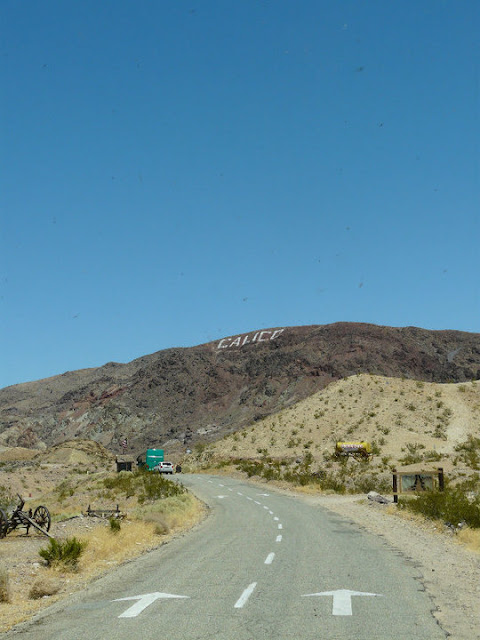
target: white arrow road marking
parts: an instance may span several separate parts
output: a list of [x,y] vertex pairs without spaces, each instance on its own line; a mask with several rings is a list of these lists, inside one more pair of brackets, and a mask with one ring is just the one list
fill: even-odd
[[246,603],[253,592],[257,584],[258,583],[254,582],[249,585],[244,591],[234,606],[234,608],[243,608],[243,607]]
[[305,597],[314,596],[333,596],[333,600],[332,615],[343,616],[352,616],[352,604],[351,600],[352,596],[359,596],[382,597],[383,594],[353,591],[345,589],[340,589],[333,591],[328,591],[310,594],[304,594]]
[[264,563],[264,564],[268,565],[272,564],[273,561],[275,556],[275,553],[271,552],[267,557]]
[[177,595],[157,592],[152,593],[122,598],[114,600],[113,602],[122,601],[137,600],[137,602],[117,617],[121,618],[130,618],[138,616],[143,610],[158,599],[188,598],[188,596]]

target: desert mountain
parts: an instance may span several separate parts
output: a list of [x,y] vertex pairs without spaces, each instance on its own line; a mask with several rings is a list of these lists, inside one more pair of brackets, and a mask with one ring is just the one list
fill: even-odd
[[264,329],[189,348],[168,349],[142,357],[126,364],[110,363],[98,368],[74,371],[38,381],[11,386],[0,390],[0,446],[16,446],[39,449],[76,438],[93,440],[118,452],[120,440],[128,438],[128,451],[139,453],[147,447],[166,446],[171,450],[188,447],[198,441],[216,440],[311,396],[335,381],[360,373],[438,383],[458,383],[480,378],[480,334],[454,331],[431,331],[413,327],[397,328],[355,323],[337,323],[328,325]]

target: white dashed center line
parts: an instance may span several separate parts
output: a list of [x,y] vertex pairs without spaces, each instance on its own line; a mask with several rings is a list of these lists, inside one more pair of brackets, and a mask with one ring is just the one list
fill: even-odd
[[234,606],[234,608],[243,608],[250,596],[253,592],[257,584],[258,583],[254,582],[249,585],[244,591]]
[[276,541],[277,543],[282,541],[282,535],[278,535],[276,538]]
[[279,525],[278,523],[278,528],[279,530],[283,529],[283,527],[281,523]]
[[275,553],[271,552],[267,557],[264,563],[264,564],[268,565],[272,564],[273,560],[275,556]]

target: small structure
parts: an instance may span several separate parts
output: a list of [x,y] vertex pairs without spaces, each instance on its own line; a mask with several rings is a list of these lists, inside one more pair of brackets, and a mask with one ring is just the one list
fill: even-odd
[[116,472],[125,471],[133,471],[135,463],[135,459],[133,456],[121,455],[116,455]]
[[407,470],[399,471],[393,468],[393,481],[392,479],[393,489],[394,503],[398,503],[398,494],[413,494],[419,492],[437,490],[444,491],[444,473],[442,468],[427,470],[418,467],[414,467]]

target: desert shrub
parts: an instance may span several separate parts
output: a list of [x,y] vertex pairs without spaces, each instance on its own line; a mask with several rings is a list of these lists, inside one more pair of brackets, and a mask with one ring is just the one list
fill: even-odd
[[11,592],[8,572],[2,568],[0,571],[0,603],[6,603],[10,602],[11,598]]
[[266,479],[267,481],[280,479],[281,475],[280,471],[274,468],[270,467],[267,468],[262,471],[262,477]]
[[69,484],[68,480],[64,480],[55,489],[58,495],[58,499],[61,503],[63,501],[68,497],[73,496],[75,492],[73,487]]
[[46,562],[48,566],[54,566],[61,565],[67,568],[74,569],[76,568],[80,557],[87,545],[87,543],[79,540],[75,537],[60,541],[53,538],[50,539],[48,547],[39,550],[39,554]]
[[371,451],[373,455],[380,455],[381,451],[380,447],[376,442],[374,439],[371,443]]
[[152,501],[177,495],[181,495],[186,491],[183,485],[168,480],[161,474],[150,471],[138,470],[132,473],[128,472],[121,472],[113,476],[104,479],[103,483],[105,487],[113,492],[120,493],[124,493],[126,498],[136,496],[141,504],[148,500]]
[[114,517],[110,517],[109,520],[110,531],[115,534],[121,531],[121,523],[119,519]]
[[425,452],[423,456],[425,461],[439,461],[444,457],[440,453],[434,450],[430,450]]
[[401,449],[404,451],[407,450],[407,453],[403,457],[398,460],[405,465],[414,464],[422,461],[424,457],[420,451],[426,447],[422,444],[418,443],[406,443],[405,447]]
[[257,461],[242,460],[237,463],[237,469],[247,474],[247,477],[257,476],[261,476],[264,470],[264,466],[265,466],[263,462]]
[[465,463],[469,467],[476,470],[480,470],[480,438],[470,435],[466,441],[455,446],[455,451],[458,452],[458,459]]
[[147,474],[143,474],[143,494],[147,500],[156,500],[183,494],[186,490],[184,486],[166,479],[163,475],[154,472],[150,472]]
[[323,491],[329,490],[338,493],[342,494],[346,493],[346,487],[345,480],[340,476],[334,473],[326,473],[324,477],[320,481],[320,486]]
[[420,493],[415,499],[403,499],[399,501],[400,507],[422,514],[428,518],[441,520],[455,525],[461,522],[465,522],[470,528],[480,528],[480,498],[478,495],[472,499],[468,497],[464,487],[459,486],[454,488],[449,488],[444,491],[429,491],[424,493]]
[[10,507],[15,503],[15,499],[8,488],[0,484],[0,508],[6,510]]
[[[381,482],[376,475],[371,475],[367,476],[361,476],[354,479],[353,486],[349,487],[349,493],[368,493],[371,491],[382,492],[385,490],[384,485],[380,486]],[[387,488],[390,489],[390,486]]]

